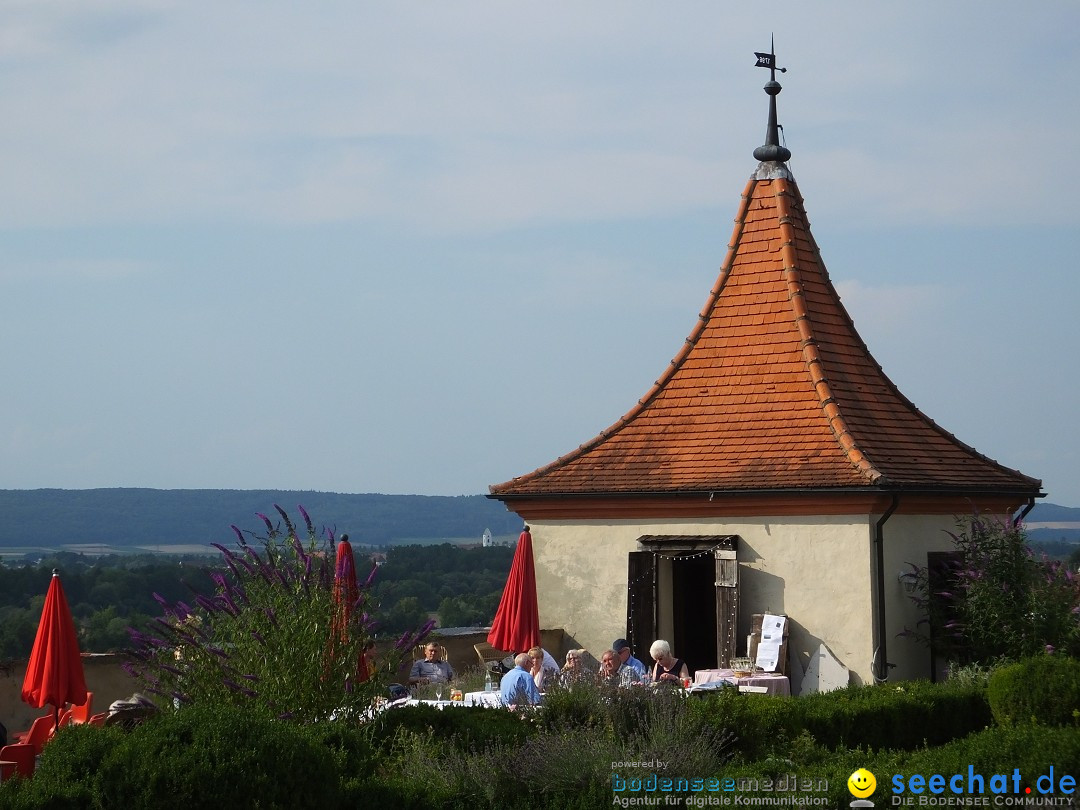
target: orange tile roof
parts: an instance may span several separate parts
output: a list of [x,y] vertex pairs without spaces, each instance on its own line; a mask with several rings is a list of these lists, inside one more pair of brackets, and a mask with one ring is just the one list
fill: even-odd
[[725,261],[694,332],[655,386],[619,421],[586,444],[538,470],[489,488],[493,497],[789,490],[800,488],[1002,492],[1038,495],[1042,482],[998,464],[944,431],[905,398],[873,359],[841,303],[814,242],[799,191],[785,163],[763,162],[746,187]]

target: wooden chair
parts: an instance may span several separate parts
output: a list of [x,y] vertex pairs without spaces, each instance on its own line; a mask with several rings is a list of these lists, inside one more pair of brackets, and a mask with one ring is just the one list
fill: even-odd
[[500,662],[511,653],[496,649],[486,641],[473,645],[479,659],[482,668],[488,669],[492,663]]
[[[413,661],[418,661],[426,659],[425,650],[430,642],[428,642],[423,644],[415,646],[413,650]],[[441,645],[437,645],[439,649],[439,656],[441,661],[448,661],[448,652],[445,646]]]
[[16,743],[0,748],[0,761],[15,762],[15,772],[25,778],[30,778],[34,773],[36,755],[32,746],[25,743]]

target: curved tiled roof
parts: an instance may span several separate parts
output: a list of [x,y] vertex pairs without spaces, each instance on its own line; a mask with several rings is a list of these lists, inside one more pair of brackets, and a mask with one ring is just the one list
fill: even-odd
[[969,491],[1038,494],[1042,483],[985,457],[936,425],[905,398],[873,359],[836,294],[812,236],[798,188],[785,163],[763,162],[746,186],[726,259],[695,329],[654,387],[619,421],[586,444],[538,470],[490,488],[493,497],[783,490],[800,488]]

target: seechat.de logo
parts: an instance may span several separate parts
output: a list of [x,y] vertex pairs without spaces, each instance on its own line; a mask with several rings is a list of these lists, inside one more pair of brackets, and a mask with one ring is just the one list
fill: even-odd
[[850,775],[847,783],[849,791],[855,800],[850,803],[851,808],[861,808],[874,807],[873,802],[866,800],[875,790],[877,785],[876,776],[865,768],[860,768]]

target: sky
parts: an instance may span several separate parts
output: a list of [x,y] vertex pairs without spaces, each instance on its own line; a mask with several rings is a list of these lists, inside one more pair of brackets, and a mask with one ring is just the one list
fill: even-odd
[[991,458],[1043,480],[1048,502],[1080,507],[1077,316],[1080,299],[1080,208],[1075,204],[1080,148],[1080,5],[1072,0],[796,3],[638,2],[159,2],[155,0],[2,0],[0,12],[0,488],[219,488],[448,495],[477,494],[566,454],[619,419],[651,387],[690,333],[723,261],[741,194],[765,136],[768,73],[753,58],[776,38],[779,120],[821,255],[862,337],[889,377],[932,420]]

